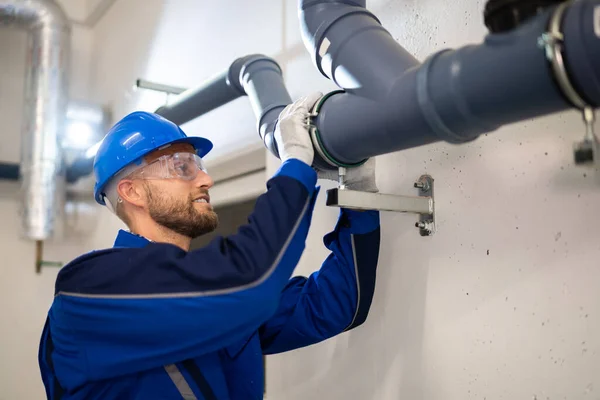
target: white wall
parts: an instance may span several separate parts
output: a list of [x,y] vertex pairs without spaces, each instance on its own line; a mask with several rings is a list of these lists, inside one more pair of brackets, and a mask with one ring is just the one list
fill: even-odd
[[[415,216],[387,213],[383,214],[381,256],[376,294],[369,319],[364,326],[322,344],[268,359],[267,390],[271,399],[503,399],[597,399],[600,388],[600,295],[598,289],[600,248],[598,227],[600,191],[597,173],[572,166],[571,144],[583,133],[578,114],[567,114],[517,124],[465,146],[439,144],[378,157],[378,180],[381,192],[413,194],[412,181],[425,172],[435,177],[439,230],[433,238],[420,238],[414,227]],[[114,120],[137,108],[152,110],[163,103],[164,96],[131,89],[137,77],[190,88],[222,70],[236,57],[260,51],[276,58],[282,65],[291,95],[296,98],[313,90],[327,91],[335,87],[317,73],[300,41],[295,2],[280,0],[199,2],[191,0],[118,0],[91,33],[90,58],[83,57],[76,72],[84,96],[112,107]],[[38,336],[50,301],[56,271],[45,270],[41,277],[33,274],[33,245],[17,238],[16,201],[0,196],[1,248],[6,255],[0,282],[1,304],[0,340],[0,399],[30,399],[43,397],[36,362]],[[483,1],[465,0],[460,2],[371,0],[369,5],[395,37],[420,59],[436,50],[481,41],[485,32],[482,25]],[[209,161],[213,163],[258,144],[254,117],[246,99],[240,99],[184,126],[188,134],[208,136],[217,147]],[[110,245],[120,224],[104,213],[92,235],[47,246],[48,259],[67,260],[87,250]],[[337,210],[325,208],[323,197],[318,201],[308,247],[297,273],[305,274],[317,268],[325,254],[321,237],[334,226]],[[20,114],[3,89],[11,85],[1,76],[0,112],[13,131],[18,122],[6,117]],[[2,57],[0,67],[17,71],[20,67]],[[0,50],[8,49],[4,31],[0,31]],[[2,144],[0,156],[18,154],[18,149],[7,150]],[[279,163],[268,155],[269,174]],[[12,191],[0,185],[0,194]],[[0,135],[17,135],[4,129]]]

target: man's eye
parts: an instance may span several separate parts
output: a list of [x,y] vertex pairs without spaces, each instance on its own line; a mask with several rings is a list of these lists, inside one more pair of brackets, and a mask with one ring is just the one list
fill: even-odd
[[189,168],[187,164],[180,164],[175,166],[176,170],[180,171],[181,172],[186,172],[190,169]]

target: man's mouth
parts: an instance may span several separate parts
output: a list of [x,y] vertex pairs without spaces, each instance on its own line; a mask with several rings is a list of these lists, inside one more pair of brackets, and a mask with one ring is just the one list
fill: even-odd
[[195,203],[210,203],[210,198],[207,196],[203,196],[198,198],[193,201]]

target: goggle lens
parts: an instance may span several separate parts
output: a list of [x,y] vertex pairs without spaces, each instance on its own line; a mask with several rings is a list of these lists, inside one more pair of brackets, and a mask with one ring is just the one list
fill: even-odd
[[197,154],[187,153],[174,153],[167,161],[167,163],[171,177],[175,177],[186,180],[193,180],[196,178],[199,171],[207,172],[203,161]]
[[197,176],[199,171],[207,172],[205,165],[201,157],[196,154],[184,152],[186,153],[176,153],[159,157],[159,158],[135,171],[129,175],[130,178],[151,179],[166,179],[173,178],[182,179],[188,181],[194,180]]

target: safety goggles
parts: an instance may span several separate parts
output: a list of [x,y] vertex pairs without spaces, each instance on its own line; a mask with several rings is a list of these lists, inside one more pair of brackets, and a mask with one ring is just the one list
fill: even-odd
[[207,173],[204,163],[201,157],[196,154],[187,152],[181,152],[168,155],[164,155],[136,170],[127,176],[128,179],[180,179],[188,181],[194,180],[200,171]]

